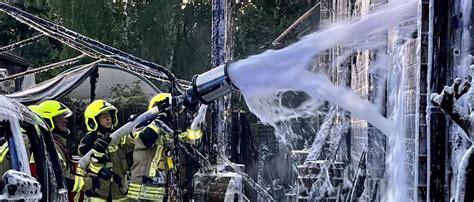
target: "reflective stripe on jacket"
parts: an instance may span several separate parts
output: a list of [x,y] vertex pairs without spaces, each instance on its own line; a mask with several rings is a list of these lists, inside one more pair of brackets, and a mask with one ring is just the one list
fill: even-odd
[[92,179],[88,177],[77,175],[74,167],[66,145],[66,139],[58,134],[53,133],[53,137],[57,150],[58,156],[60,163],[63,175],[66,181],[66,185],[69,192],[78,192],[92,189]]
[[153,122],[143,129],[139,130],[134,133],[135,139],[135,146],[133,154],[133,164],[131,172],[132,177],[130,187],[129,186],[128,198],[135,199],[162,201],[165,194],[166,172],[168,165],[163,154],[172,144],[172,140],[169,134],[166,133],[162,130]]
[[[105,155],[108,160],[105,164],[90,163],[86,172],[86,176],[91,176],[96,175],[99,170],[104,166],[111,167],[115,175],[117,175],[120,179],[119,184],[114,181],[109,182],[105,182],[101,180],[100,184],[100,188],[92,191],[85,192],[86,196],[90,198],[104,199],[105,200],[110,197],[114,200],[120,200],[126,198],[128,188],[127,177],[126,173],[129,169],[129,163],[125,155],[133,151],[133,139],[128,135],[121,140],[119,145],[110,145]],[[93,131],[95,132],[90,132],[83,137],[79,145],[79,153],[81,156],[85,155],[88,151],[92,149],[96,140],[105,136],[100,131]]]

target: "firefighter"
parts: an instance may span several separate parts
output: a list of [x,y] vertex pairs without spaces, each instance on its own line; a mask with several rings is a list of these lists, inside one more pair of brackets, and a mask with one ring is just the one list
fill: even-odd
[[128,135],[122,138],[118,145],[109,145],[111,141],[110,135],[118,127],[117,109],[109,103],[103,100],[95,100],[87,107],[84,113],[85,122],[88,132],[81,140],[79,146],[79,153],[83,156],[92,150],[91,161],[87,170],[87,175],[95,175],[103,168],[108,168],[112,170],[112,178],[107,184],[101,184],[101,188],[91,191],[85,191],[86,201],[122,201],[126,200],[128,185],[126,177],[126,173],[129,169],[129,164],[125,154],[133,152],[133,139]]
[[[9,150],[8,139],[5,137],[1,137],[0,140],[0,179],[4,173],[12,168]],[[30,164],[31,162],[32,156],[29,151],[30,143],[29,145],[29,140],[26,134],[26,131],[22,128],[20,128],[25,144],[25,148],[28,156],[29,159],[30,157]],[[32,176],[34,176],[33,173],[32,171]]]
[[[148,111],[156,105],[160,111],[159,117],[142,129],[138,130],[134,133],[135,142],[135,146],[133,154],[133,165],[131,171],[131,183],[128,192],[128,199],[140,200],[163,201],[166,192],[165,187],[167,171],[173,167],[173,160],[171,154],[173,147],[173,140],[171,135],[173,134],[173,121],[171,117],[171,112],[169,108],[171,98],[171,94],[167,93],[160,93],[150,100]],[[200,138],[202,134],[200,130],[190,130],[179,135],[180,139],[189,141],[193,141]]]
[[[48,100],[41,103],[35,108],[35,112],[45,120],[49,127],[49,129],[52,134],[56,147],[63,174],[65,178],[68,191],[73,193],[82,191],[98,189],[100,187],[101,181],[110,181],[111,177],[111,171],[106,169],[101,170],[97,176],[84,177],[76,174],[76,169],[72,162],[72,157],[67,146],[67,137],[71,134],[66,124],[68,123],[67,118],[72,115],[72,111],[60,102],[53,100]],[[74,199],[74,194],[69,194],[70,200]]]
[[[1,137],[0,140],[0,178],[2,177],[5,172],[12,168],[10,158],[8,141],[5,137]],[[35,170],[33,170],[31,166],[35,164],[34,163],[33,157],[30,152],[30,145],[28,137],[25,130],[26,129],[20,128],[23,138],[25,144],[25,148],[29,159],[30,159],[30,168],[32,176],[35,176]],[[32,112],[37,113],[36,108],[37,110],[37,105],[31,105],[27,107],[32,111]]]

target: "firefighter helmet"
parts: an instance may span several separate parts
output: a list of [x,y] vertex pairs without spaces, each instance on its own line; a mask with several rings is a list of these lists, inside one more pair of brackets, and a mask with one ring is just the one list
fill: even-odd
[[158,94],[151,99],[149,103],[148,110],[151,110],[157,103],[166,99],[167,98],[171,99],[171,94],[169,93],[160,93]]
[[31,110],[33,112],[37,114],[38,114],[38,105],[30,105],[26,107]]
[[63,104],[55,100],[47,100],[43,102],[36,106],[29,106],[30,110],[31,110],[36,113],[40,116],[46,121],[50,128],[50,132],[54,130],[55,126],[53,119],[55,117],[62,115],[64,115],[66,118],[71,116],[72,115],[72,111],[67,107]]
[[96,119],[96,117],[102,113],[106,112],[110,112],[111,113],[112,121],[112,127],[116,127],[118,125],[117,110],[114,106],[106,101],[102,100],[96,100],[87,106],[87,107],[84,113],[86,127],[89,132],[95,131],[97,130],[99,125]]

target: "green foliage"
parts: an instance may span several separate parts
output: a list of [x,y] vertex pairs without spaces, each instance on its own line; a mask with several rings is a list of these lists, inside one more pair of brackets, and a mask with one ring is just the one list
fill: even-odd
[[[169,68],[180,78],[191,79],[193,75],[208,70],[210,62],[210,42],[211,12],[209,4],[194,4],[182,9],[180,1],[140,1],[134,4],[118,3],[108,0],[78,0],[74,1],[52,0],[44,1],[26,0],[24,4],[14,5],[20,8],[64,26],[69,29],[96,40],[133,54],[137,56],[160,64]],[[40,42],[18,49],[17,54],[27,59],[35,65],[39,66],[78,56],[79,52],[64,45],[57,41],[46,37]],[[6,45],[38,34],[36,31],[4,14],[0,14],[0,45]],[[40,73],[37,77],[37,82],[49,79],[65,69],[61,69]]]
[[[7,15],[2,13],[0,16],[0,45],[6,45],[35,35],[34,30],[23,24],[18,22],[13,18]],[[47,16],[48,11],[48,7],[43,3],[37,3],[30,1],[26,1],[25,4],[15,4],[14,6],[18,7],[21,9],[36,15],[44,17]]]
[[[115,107],[121,111],[129,113],[142,113],[147,110],[148,102],[150,96],[147,96],[141,89],[140,81],[136,80],[130,86],[126,84],[125,85],[121,84],[117,84],[111,87],[112,94],[107,100],[111,102]],[[125,113],[120,113],[123,114]]]
[[[257,54],[269,49],[275,48],[271,44],[274,40],[290,26],[297,19],[310,8],[311,4],[300,3],[293,1],[272,1],[258,0],[251,3],[243,5],[237,8],[235,15],[235,21],[234,25],[235,29],[235,37],[234,56],[235,60],[243,59],[251,55]],[[242,95],[235,92],[231,103],[235,109],[247,109],[247,106]],[[294,34],[291,34],[283,41],[283,45],[291,43],[295,40]],[[253,116],[250,116],[251,122],[256,122],[257,118]]]
[[[126,85],[118,84],[111,87],[112,95],[104,99],[113,104],[118,110],[118,118],[120,124],[125,124],[129,116],[133,114],[140,114],[146,111],[148,105],[148,101],[151,96],[146,94],[141,90],[140,81],[136,80],[130,85]],[[72,97],[65,97],[59,100],[61,102],[67,106],[73,111],[73,115],[69,120],[69,127],[71,131],[71,135],[69,137],[68,146],[75,155],[77,144],[87,132],[83,114],[86,108],[90,103],[88,99],[84,100],[76,99]]]
[[207,71],[210,67],[211,57],[211,5],[209,4],[200,3],[187,6],[181,11],[181,19],[178,30],[177,44],[176,44],[172,71],[181,76],[181,78],[191,80],[194,75]]
[[[72,2],[68,2],[60,0],[50,0],[52,20],[72,30],[150,61],[166,66],[180,78],[190,79],[194,75],[209,68],[210,58],[210,4],[204,4],[189,5],[185,9],[181,9],[181,2],[160,0],[156,1],[140,1],[134,4],[116,3],[105,0],[92,1],[88,0],[79,0]],[[77,55],[77,51],[66,48],[60,54],[61,59],[69,58]]]
[[[24,4],[16,6],[57,23],[79,33],[140,57],[168,67],[178,77],[190,80],[195,75],[206,71],[210,68],[211,26],[211,7],[210,2],[190,4],[183,8],[180,1],[168,1],[164,0],[148,1],[139,1],[135,3],[115,3],[110,0],[77,0],[73,1],[55,0],[42,1],[32,0],[26,0]],[[306,4],[293,1],[269,1],[257,0],[247,4],[239,5],[235,14],[235,56],[236,60],[261,52],[272,47],[268,45],[295,20],[308,9]],[[17,53],[30,61],[36,66],[40,66],[77,56],[79,52],[49,38],[45,38],[39,42],[19,49]],[[8,16],[1,13],[0,18],[0,44],[4,45],[39,34],[38,33]],[[60,69],[44,72],[37,75],[37,82],[53,77],[64,69]]]
[[[87,0],[64,1],[60,0],[51,0],[48,5],[52,8],[50,12],[51,20],[64,26],[69,29],[77,32],[91,38],[116,47],[120,49],[125,37],[125,33],[123,29],[125,22],[125,18],[121,4],[115,4],[108,0],[97,0],[93,1]],[[60,57],[62,59],[70,58],[78,55],[78,51],[67,48],[61,52]]]
[[259,53],[267,49],[272,48],[271,43],[276,38],[308,9],[306,4],[292,1],[266,1],[260,0],[244,5],[238,9],[235,15],[235,25],[236,29],[235,36],[235,57],[240,59],[255,54]]
[[[41,66],[55,62],[59,59],[59,55],[63,47],[57,42],[46,37],[44,37],[39,41],[15,50],[14,53],[23,57],[36,66]],[[40,34],[33,29],[28,27],[28,26],[19,22],[13,18],[5,14],[1,13],[0,16],[0,46],[2,46],[17,42],[34,36]],[[26,0],[24,4],[16,4],[15,6],[21,9],[41,17],[48,18],[50,10],[48,5],[43,1]],[[43,73],[37,77],[37,82],[41,81],[45,78],[51,77],[52,73]],[[58,72],[53,72],[54,76]]]

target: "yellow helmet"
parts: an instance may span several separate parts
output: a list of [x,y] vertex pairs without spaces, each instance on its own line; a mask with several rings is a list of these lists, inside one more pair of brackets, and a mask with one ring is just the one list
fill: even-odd
[[159,102],[165,100],[167,98],[171,99],[171,94],[169,93],[160,93],[158,94],[151,99],[149,103],[148,110],[151,110],[157,102]]
[[57,116],[64,115],[65,117],[69,117],[72,115],[72,111],[67,107],[63,104],[57,101],[53,100],[47,100],[36,106],[34,105],[27,107],[31,110],[36,113],[40,116],[47,122],[50,127],[50,131],[53,131],[55,127],[54,123],[53,118]]
[[117,110],[114,106],[106,101],[102,100],[96,100],[94,101],[88,105],[84,113],[86,127],[89,132],[95,131],[97,130],[99,125],[98,124],[96,118],[99,114],[109,111],[113,112],[112,113],[111,115],[113,120],[113,127],[115,127],[118,125]]
[[38,114],[38,105],[31,105],[26,107],[31,110],[33,112],[37,114]]

